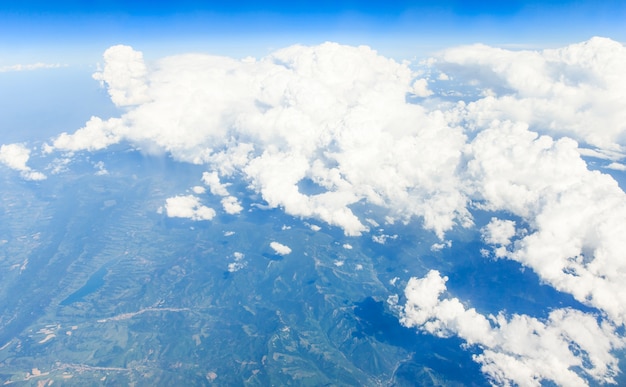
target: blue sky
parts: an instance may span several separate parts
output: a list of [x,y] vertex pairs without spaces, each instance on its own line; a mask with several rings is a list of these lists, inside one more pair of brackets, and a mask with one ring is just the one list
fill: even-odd
[[20,62],[47,61],[69,63],[93,63],[108,46],[121,43],[132,45],[144,51],[148,57],[187,51],[201,51],[238,56],[260,56],[274,49],[295,43],[314,44],[329,40],[349,44],[367,44],[387,55],[409,59],[424,52],[453,45],[480,42],[490,44],[526,47],[555,46],[585,40],[594,35],[605,36],[620,41],[626,40],[626,2],[613,0],[601,1],[397,1],[373,2],[353,1],[257,2],[253,1],[221,2],[183,0],[174,2],[120,1],[24,1],[0,5],[0,67]]

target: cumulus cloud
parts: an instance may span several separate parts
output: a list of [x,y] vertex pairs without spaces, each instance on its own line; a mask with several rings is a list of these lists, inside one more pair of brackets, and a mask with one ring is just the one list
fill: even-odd
[[229,194],[227,189],[227,185],[221,183],[219,176],[216,172],[204,172],[202,176],[202,181],[207,185],[208,185],[210,190],[213,195],[224,196],[228,196]]
[[510,220],[502,220],[494,217],[483,229],[483,238],[486,243],[491,244],[496,244],[505,246],[511,243],[511,239],[515,234],[515,222]]
[[511,239],[516,235],[516,223],[511,220],[503,220],[493,217],[489,223],[481,230],[483,241],[488,244],[496,246],[494,252],[496,257],[505,257],[507,253],[506,247],[511,244]]
[[166,199],[165,209],[168,217],[174,217],[187,218],[195,221],[210,220],[217,214],[214,210],[201,204],[199,199],[192,195],[186,195],[184,196],[177,196]]
[[[313,47],[293,46],[276,52],[260,60],[242,60],[198,54],[164,58],[148,68],[143,61],[141,53],[126,46],[115,46],[105,52],[105,67],[94,76],[108,85],[112,101],[129,109],[122,117],[105,120],[94,118],[73,134],[64,133],[54,140],[50,150],[97,150],[121,141],[128,141],[146,149],[157,149],[168,152],[178,160],[209,165],[222,176],[241,174],[270,206],[282,208],[291,215],[316,218],[342,228],[349,235],[358,235],[367,229],[349,206],[364,200],[390,209],[389,217],[407,221],[414,217],[424,217],[426,226],[440,235],[457,224],[471,225],[464,197],[458,192],[455,172],[465,139],[460,126],[449,127],[445,114],[430,112],[406,101],[406,93],[425,93],[425,80],[414,81],[414,75],[407,65],[384,57],[367,47],[351,47],[328,43]],[[209,188],[217,195],[228,196],[225,186],[221,186],[216,172],[206,174]],[[310,179],[326,191],[315,194],[300,193],[298,184],[305,179]]]
[[194,186],[193,188],[192,186],[192,191],[196,194],[204,194],[206,191],[204,187],[200,186]]
[[248,263],[244,261],[245,254],[244,254],[240,252],[234,252],[233,255],[234,261],[229,263],[228,266],[228,271],[232,273],[240,270],[246,267]]
[[[501,255],[530,267],[547,283],[562,291],[572,294],[577,300],[601,310],[617,323],[622,324],[626,318],[626,290],[622,285],[626,280],[626,263],[622,258],[626,243],[619,235],[626,235],[626,196],[612,178],[597,171],[589,170],[577,151],[575,142],[566,138],[558,140],[529,131],[526,125],[507,122],[495,122],[488,128],[481,131],[466,150],[471,157],[467,169],[470,195],[485,209],[508,212],[521,217],[528,223],[529,229],[523,232],[527,235],[515,241],[508,252],[500,250]],[[513,224],[496,222],[487,227],[487,235],[495,242],[503,242],[514,233]],[[499,234],[496,240],[492,234],[497,230]]]
[[111,118],[105,121],[98,117],[91,117],[84,127],[79,129],[73,134],[61,133],[53,142],[52,146],[45,147],[46,152],[50,153],[55,150],[70,151],[77,151],[84,150],[93,151],[103,149],[111,145],[119,142],[122,138],[120,131],[122,124],[122,119]]
[[21,144],[4,144],[0,146],[0,163],[1,163],[12,169],[20,172],[22,177],[27,180],[42,180],[47,178],[43,173],[37,171],[33,171],[27,164],[30,157],[30,150]]
[[105,66],[103,71],[94,74],[93,78],[108,85],[108,91],[113,102],[118,106],[124,106],[135,105],[149,101],[147,79],[147,68],[143,60],[143,54],[130,48],[132,47],[121,45],[115,45],[106,50],[104,54]]
[[[172,56],[146,66],[141,53],[127,46],[116,46],[106,51],[104,68],[94,77],[106,84],[113,101],[127,110],[119,117],[104,120],[95,116],[75,133],[62,133],[45,151],[97,151],[124,140],[142,149],[169,153],[176,160],[206,166],[202,181],[214,195],[220,196],[224,212],[236,214],[243,210],[237,195],[225,181],[241,180],[265,201],[259,208],[278,208],[295,217],[312,218],[343,229],[346,235],[357,236],[380,224],[356,211],[357,204],[376,207],[380,222],[399,224],[417,219],[440,238],[433,251],[449,246],[445,233],[455,227],[472,227],[474,210],[499,214],[480,230],[484,242],[493,246],[497,258],[514,260],[536,272],[542,281],[598,310],[602,320],[620,327],[626,320],[626,264],[623,259],[626,242],[626,195],[610,176],[589,169],[581,155],[611,159],[609,167],[622,171],[626,136],[626,79],[620,65],[626,62],[626,50],[622,44],[604,38],[596,38],[559,49],[535,51],[514,51],[480,45],[451,48],[427,62],[435,79],[420,77],[407,66],[384,57],[367,47],[350,47],[332,43],[309,47],[294,45],[259,59],[242,60],[201,54]],[[427,317],[446,306],[457,321],[440,317],[413,324],[435,334],[456,334],[485,349],[478,359],[494,380],[523,380],[532,385],[542,378],[563,381],[544,369],[529,352],[519,353],[497,340],[515,324],[537,327],[544,339],[556,340],[557,367],[571,383],[579,382],[572,373],[580,357],[561,350],[563,342],[575,343],[601,359],[583,371],[596,380],[611,379],[616,365],[582,342],[566,327],[584,325],[595,332],[606,328],[589,322],[594,317],[570,310],[554,311],[545,322],[526,316],[486,317],[452,300],[439,300],[437,293]],[[211,219],[215,211],[201,205],[197,197],[190,195],[167,199],[167,215]],[[479,88],[466,99],[449,85]],[[386,243],[388,234],[372,235],[374,242]],[[441,281],[434,277],[428,282],[442,290]]]
[[225,212],[229,214],[236,214],[240,213],[243,209],[243,208],[236,197],[232,196],[227,196],[227,197],[222,198],[221,203]]
[[281,255],[287,255],[291,253],[292,252],[291,248],[278,242],[274,241],[270,242],[270,247],[274,250],[276,254]]
[[618,336],[611,324],[599,323],[594,316],[572,309],[554,309],[545,321],[524,315],[516,314],[508,317],[503,314],[484,316],[472,308],[468,309],[456,298],[440,298],[446,290],[447,278],[432,270],[423,278],[411,278],[405,289],[406,304],[402,308],[400,323],[408,327],[415,327],[441,337],[456,335],[466,341],[467,345],[477,347],[481,353],[474,356],[474,360],[481,364],[482,370],[498,385],[540,386],[542,381],[551,381],[559,385],[576,386],[586,386],[588,381],[575,371],[582,370],[584,376],[601,383],[613,383],[618,371],[618,360],[611,352],[624,347],[624,340]]
[[626,48],[618,42],[605,38],[596,37],[584,42],[557,49],[548,49],[540,51],[515,51],[481,45],[464,46],[445,50],[434,62],[434,67],[442,69],[448,74],[456,74],[467,82],[472,81],[484,90],[488,90],[491,96],[469,103],[465,108],[464,114],[469,121],[479,126],[494,119],[509,119],[529,123],[534,130],[559,136],[564,135],[602,149],[624,152],[626,144],[626,81],[620,65],[626,61]]

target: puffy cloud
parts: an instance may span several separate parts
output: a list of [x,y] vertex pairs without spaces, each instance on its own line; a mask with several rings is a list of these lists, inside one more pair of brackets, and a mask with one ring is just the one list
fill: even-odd
[[466,108],[466,118],[479,126],[494,119],[508,119],[526,122],[538,131],[560,136],[565,135],[594,146],[623,153],[626,145],[626,80],[620,67],[626,60],[626,48],[618,42],[605,38],[596,37],[584,42],[557,49],[548,49],[541,51],[513,51],[481,45],[459,47],[446,50],[432,63],[449,74],[456,74],[467,82],[473,81],[492,95],[469,103]]
[[9,144],[0,146],[0,161],[7,166],[12,169],[17,170],[25,170],[29,168],[26,165],[30,157],[30,150],[21,144]]
[[[626,283],[626,264],[622,257],[626,242],[620,235],[626,235],[626,196],[612,178],[597,171],[590,171],[577,151],[575,142],[566,138],[558,140],[529,131],[525,125],[506,122],[495,122],[488,128],[481,131],[467,148],[469,161],[466,169],[469,193],[483,208],[496,211],[506,211],[521,217],[530,225],[525,236],[517,240],[508,250],[500,249],[496,254],[515,260],[532,269],[545,281],[559,290],[572,294],[577,300],[601,310],[620,325],[626,320],[626,291],[622,284]],[[487,233],[492,240],[497,229],[499,242],[514,234],[513,225],[496,222],[487,227]]]
[[106,50],[104,54],[105,66],[103,71],[94,74],[93,78],[102,82],[106,82],[111,99],[116,105],[121,106],[135,105],[149,101],[148,92],[148,86],[146,82],[147,68],[143,60],[143,54],[130,48],[132,47],[121,45],[115,45]]
[[510,220],[504,220],[498,219],[494,217],[483,229],[483,238],[487,244],[497,244],[506,246],[511,243],[511,239],[515,234],[515,222]]
[[[413,81],[414,75],[405,63],[399,63],[379,55],[368,47],[350,47],[326,43],[315,47],[293,46],[276,52],[260,60],[241,60],[198,54],[164,58],[148,68],[139,52],[125,46],[115,46],[105,52],[105,67],[94,76],[107,84],[113,101],[129,108],[121,117],[104,120],[94,118],[73,134],[65,133],[56,138],[49,150],[96,150],[121,141],[128,141],[147,151],[166,151],[178,160],[209,165],[222,175],[241,174],[271,207],[281,207],[291,215],[316,218],[342,228],[349,235],[358,235],[367,229],[349,207],[362,200],[390,209],[389,218],[407,221],[414,217],[423,217],[426,225],[440,236],[456,224],[471,225],[455,172],[466,140],[461,127],[448,125],[448,119],[440,112],[430,113],[418,105],[407,103],[406,93],[424,94],[425,80]],[[301,193],[298,184],[308,178],[326,191],[314,194]],[[229,196],[216,175],[212,172],[206,175],[215,194]]]
[[177,196],[166,199],[165,209],[168,217],[173,217],[188,218],[195,221],[210,220],[217,214],[214,210],[201,204],[199,199],[192,195],[187,195],[185,196]]
[[227,196],[227,197],[222,198],[221,203],[225,212],[229,214],[236,214],[240,213],[243,209],[243,208],[236,197],[232,196]]
[[30,150],[21,144],[4,144],[0,146],[0,162],[10,168],[20,172],[23,178],[27,180],[42,180],[47,178],[42,172],[34,171],[26,165],[30,157]]
[[50,153],[56,149],[66,151],[75,151],[86,150],[93,151],[103,149],[111,145],[119,142],[122,138],[122,129],[123,125],[121,119],[113,118],[104,121],[97,117],[92,117],[84,126],[72,134],[63,133],[53,140],[53,145],[46,148],[46,152]]
[[228,196],[229,194],[227,189],[227,185],[221,183],[219,176],[216,172],[204,172],[202,176],[202,181],[207,185],[208,185],[210,190],[213,195],[224,196]]
[[[610,168],[621,170],[626,139],[626,78],[620,68],[626,57],[624,45],[607,39],[597,38],[560,49],[537,51],[513,51],[479,45],[448,49],[429,63],[434,79],[418,78],[407,65],[384,57],[367,47],[349,47],[331,43],[310,47],[295,45],[261,58],[243,60],[200,54],[167,57],[146,67],[141,53],[123,45],[106,51],[104,69],[94,76],[107,85],[113,102],[127,109],[120,117],[104,120],[94,117],[75,133],[58,135],[46,151],[95,151],[125,140],[147,152],[167,152],[177,160],[206,166],[202,179],[213,195],[221,196],[225,213],[239,213],[242,209],[236,195],[222,179],[246,181],[248,188],[261,196],[269,208],[279,208],[293,216],[316,219],[341,228],[354,237],[378,225],[375,219],[361,219],[360,204],[376,207],[376,219],[390,223],[409,222],[417,218],[441,239],[431,247],[435,250],[450,246],[444,235],[455,226],[472,227],[472,210],[493,211],[513,221],[494,218],[481,230],[484,242],[494,245],[496,257],[514,260],[535,271],[542,281],[598,310],[602,319],[619,326],[626,320],[626,264],[622,258],[626,247],[626,195],[611,177],[589,169],[581,155],[611,159]],[[533,385],[543,378],[568,384],[581,382],[572,373],[581,356],[568,354],[563,342],[575,343],[600,360],[583,369],[594,379],[611,378],[616,367],[608,354],[611,345],[595,351],[576,334],[584,326],[606,338],[605,327],[590,322],[594,317],[570,310],[554,311],[548,320],[540,321],[527,316],[486,317],[454,300],[439,300],[442,279],[430,274],[426,283],[435,288],[434,302],[405,309],[405,318],[435,334],[456,334],[485,349],[478,359],[494,380],[521,381]],[[167,199],[167,215],[209,219],[216,213],[191,195]],[[555,352],[556,360],[548,356],[548,349],[531,335],[527,342],[541,354],[506,347],[501,336],[511,334],[514,325],[524,332],[534,326]],[[565,379],[549,372],[537,359],[544,355],[553,360]],[[480,89],[470,96],[447,88],[461,85]],[[371,239],[382,244],[390,237],[381,231]],[[579,149],[577,141],[596,147],[592,149]],[[29,154],[18,164],[23,172]],[[13,163],[20,157],[4,155]]]
[[193,188],[192,186],[192,191],[196,194],[204,194],[206,191],[204,187],[200,186],[194,186]]
[[428,83],[427,79],[418,79],[413,83],[412,87],[413,87],[412,91],[416,96],[421,97],[427,97],[433,94],[433,93],[428,87]]
[[287,255],[291,253],[293,251],[289,247],[278,242],[273,241],[270,243],[270,247],[274,250],[276,254],[281,255]]
[[232,273],[240,270],[246,267],[247,266],[247,262],[243,261],[245,256],[243,253],[239,252],[234,252],[233,255],[234,261],[229,263],[228,266],[228,271]]
[[474,360],[481,364],[483,371],[498,385],[540,386],[542,381],[551,381],[559,385],[585,386],[588,382],[575,371],[582,370],[585,376],[602,383],[613,383],[618,371],[618,360],[611,352],[624,347],[624,340],[617,335],[613,326],[607,323],[599,323],[594,316],[572,309],[554,309],[544,322],[524,314],[507,317],[502,313],[497,316],[484,316],[472,308],[468,309],[456,298],[440,298],[446,290],[447,278],[432,270],[423,278],[410,278],[405,290],[406,303],[402,308],[400,323],[408,327],[415,327],[441,337],[456,335],[466,341],[468,345],[478,347],[482,352],[474,356]]

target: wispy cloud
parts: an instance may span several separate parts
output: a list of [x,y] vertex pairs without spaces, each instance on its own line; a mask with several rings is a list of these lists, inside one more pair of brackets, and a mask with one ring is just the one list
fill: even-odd
[[0,66],[0,73],[10,72],[33,71],[33,70],[46,69],[58,68],[67,67],[67,65],[63,64],[56,63],[56,64],[39,62],[32,64],[19,64]]

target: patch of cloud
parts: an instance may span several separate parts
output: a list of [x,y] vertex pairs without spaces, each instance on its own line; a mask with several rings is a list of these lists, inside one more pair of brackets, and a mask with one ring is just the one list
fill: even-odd
[[29,160],[31,151],[22,144],[4,144],[0,146],[0,163],[1,163],[14,170],[19,171],[22,177],[27,180],[37,181],[46,179],[46,176],[42,173],[31,169],[27,164]]
[[57,68],[65,67],[68,65],[63,65],[58,63],[54,64],[48,63],[39,62],[31,64],[20,64],[0,66],[0,73],[9,72],[31,71],[35,70]]
[[436,243],[432,245],[431,246],[431,251],[440,251],[444,249],[445,248],[449,248],[452,246],[452,242],[451,240],[447,240],[440,243]]
[[428,87],[428,80],[423,78],[414,81],[412,85],[412,92],[415,96],[422,97],[427,97],[433,94],[433,93]]
[[110,174],[109,173],[105,166],[104,162],[103,161],[99,161],[95,163],[94,164],[94,168],[96,169],[96,173],[94,173],[98,176],[102,176]]
[[505,257],[507,253],[506,247],[511,244],[511,240],[516,234],[516,223],[511,220],[503,220],[493,217],[490,221],[481,231],[483,241],[486,243],[494,246],[494,251],[496,258]]
[[243,209],[243,208],[236,197],[232,196],[225,196],[221,201],[221,203],[225,212],[229,214],[239,214]]
[[[533,269],[543,281],[561,291],[569,293],[581,302],[602,310],[618,325],[626,321],[626,292],[622,284],[626,283],[626,262],[621,258],[626,245],[626,240],[618,235],[626,235],[626,195],[609,175],[589,170],[578,152],[576,143],[567,137],[557,140],[529,131],[526,125],[507,122],[494,122],[488,128],[481,131],[467,149],[467,155],[471,157],[466,169],[469,195],[485,210],[504,211],[520,216],[529,226],[526,235],[517,239],[507,250],[500,250],[500,255],[518,262]],[[513,232],[511,224],[494,223],[490,227],[500,233],[494,241],[502,242]]]
[[195,221],[210,220],[216,215],[216,212],[212,209],[201,204],[199,199],[191,194],[182,196],[177,196],[166,199],[165,210],[168,217],[172,217],[187,218]]
[[202,176],[202,181],[209,187],[210,191],[213,195],[222,196],[227,196],[229,195],[226,184],[222,184],[220,180],[219,176],[217,172],[213,171],[214,172],[204,172]]
[[112,101],[118,106],[129,106],[144,103],[150,101],[147,79],[148,70],[143,60],[143,54],[126,45],[117,45],[111,47],[104,52],[104,57],[105,65],[103,70],[94,74],[93,78],[101,82],[107,84],[107,88]]
[[199,194],[203,194],[207,191],[206,190],[204,187],[200,186],[194,186],[193,188],[192,186],[192,191],[196,194],[201,195]]
[[615,162],[613,162],[608,165],[604,168],[620,171],[626,171],[626,165],[621,163]]
[[291,253],[292,252],[291,248],[278,242],[274,241],[270,242],[270,247],[274,250],[276,254],[281,255],[287,255]]
[[605,38],[596,37],[587,41],[557,49],[548,49],[540,51],[520,50],[509,50],[481,45],[464,46],[446,50],[431,64],[449,74],[457,74],[468,82],[474,80],[480,88],[492,90],[493,95],[470,103],[464,108],[467,120],[479,126],[495,119],[509,119],[528,123],[536,130],[558,136],[565,135],[602,149],[623,152],[626,142],[626,81],[620,65],[626,61],[626,48],[618,42]]
[[[200,54],[172,56],[146,67],[141,53],[126,46],[115,46],[106,51],[104,69],[94,76],[107,85],[113,102],[128,109],[121,117],[104,120],[95,117],[75,133],[58,135],[48,150],[76,151],[100,149],[121,141],[128,141],[145,150],[156,149],[169,153],[178,160],[209,165],[222,176],[241,174],[272,208],[280,207],[291,215],[318,219],[343,229],[347,235],[358,235],[368,230],[349,207],[363,200],[388,209],[388,219],[407,221],[414,217],[422,217],[426,226],[440,236],[456,225],[471,225],[464,196],[457,190],[458,180],[455,173],[465,139],[462,128],[449,125],[446,116],[406,102],[406,96],[426,80],[416,80],[407,63],[399,63],[384,57],[367,47],[352,47],[326,43],[315,47],[295,46],[277,51],[260,60],[241,60]],[[308,195],[299,191],[298,184],[306,178],[323,188],[325,192]],[[225,187],[212,186],[217,175],[209,172],[209,187],[221,196],[228,196]]]
[[390,235],[382,233],[379,235],[373,235],[372,237],[372,241],[376,243],[384,245],[389,239],[394,240],[398,238],[398,234]]
[[472,308],[467,309],[458,298],[441,298],[446,289],[447,277],[442,277],[438,271],[432,270],[423,278],[411,278],[405,289],[406,304],[401,307],[401,323],[408,327],[414,327],[441,337],[458,336],[482,352],[473,358],[496,385],[540,386],[543,381],[551,381],[558,385],[577,386],[586,386],[589,378],[599,383],[615,383],[615,376],[619,373],[618,360],[611,352],[624,347],[624,340],[617,335],[612,324],[598,322],[594,316],[572,309],[557,309],[552,311],[547,319],[543,321],[526,315],[515,314],[508,317],[503,314],[484,316]]
[[233,255],[234,261],[229,263],[228,266],[228,271],[232,273],[240,270],[246,267],[248,263],[244,261],[245,254],[244,254],[240,252],[234,252]]
[[515,222],[510,220],[503,220],[493,217],[487,225],[482,230],[482,236],[484,241],[488,244],[496,244],[506,246],[511,243],[511,238],[515,236],[516,231],[515,226]]
[[[494,219],[481,230],[483,240],[494,247],[495,257],[514,260],[535,271],[542,281],[592,307],[615,326],[626,322],[626,264],[622,258],[626,247],[626,195],[610,176],[589,169],[582,156],[611,160],[613,168],[621,171],[626,137],[626,80],[619,64],[626,62],[624,45],[607,39],[596,38],[558,50],[514,51],[479,45],[449,49],[428,63],[441,82],[436,90],[459,86],[480,88],[470,99],[450,104],[453,95],[468,95],[465,90],[449,90],[428,96],[430,80],[418,79],[406,64],[387,59],[366,47],[349,47],[331,43],[310,47],[292,46],[257,60],[242,60],[198,54],[167,57],[147,67],[138,51],[119,46],[106,54],[105,67],[96,77],[108,85],[113,102],[128,109],[121,117],[105,120],[95,117],[73,134],[60,134],[45,151],[99,150],[124,140],[144,149],[168,152],[175,160],[205,165],[204,183],[214,195],[221,196],[225,212],[243,210],[222,179],[242,179],[264,202],[251,205],[261,209],[279,208],[293,216],[315,219],[342,228],[346,235],[356,236],[378,227],[380,219],[363,218],[354,210],[356,203],[374,206],[387,224],[401,224],[419,218],[426,229],[433,231],[441,241],[432,245],[434,250],[446,247],[446,232],[455,227],[472,227],[471,210],[492,211],[516,218],[516,222]],[[321,188],[313,193],[301,192],[303,180]],[[567,310],[566,317],[540,323],[558,325],[576,314]],[[384,244],[389,237],[380,230],[371,240]],[[496,323],[487,318],[491,328],[512,323],[516,316]],[[407,102],[407,94],[422,95],[425,102]],[[490,360],[481,361],[487,371]]]
[[98,117],[92,117],[84,126],[72,134],[63,133],[54,139],[53,144],[43,148],[46,153],[50,153],[56,150],[67,151],[71,152],[84,150],[93,151],[104,149],[109,146],[120,142],[123,137],[123,119],[111,118],[105,121]]

